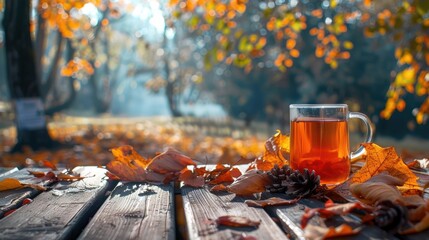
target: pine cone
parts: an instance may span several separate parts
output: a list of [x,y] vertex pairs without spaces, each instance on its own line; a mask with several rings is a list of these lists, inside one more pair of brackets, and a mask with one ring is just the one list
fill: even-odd
[[316,189],[320,186],[320,176],[316,174],[314,170],[310,172],[308,169],[304,169],[303,173],[297,170],[293,171],[290,175],[287,182],[287,189],[286,194],[290,195],[292,197],[304,197],[309,196],[314,193]]
[[388,200],[381,202],[377,204],[376,208],[373,213],[374,217],[374,223],[379,227],[385,230],[393,233],[397,232],[408,223],[408,219],[407,208],[396,204]]
[[285,165],[281,168],[276,164],[267,174],[270,178],[272,180],[272,184],[268,186],[266,186],[266,191],[272,193],[285,193],[287,189],[286,183],[287,179],[287,175],[288,177],[292,171],[287,165]]
[[294,198],[299,197],[304,197],[309,196],[314,193],[316,189],[320,186],[320,178],[314,171],[310,172],[306,169],[305,169],[303,174],[297,170],[293,170],[286,165],[281,168],[279,168],[276,164],[267,175],[272,179],[272,184],[266,187],[267,192],[276,193],[284,193]]

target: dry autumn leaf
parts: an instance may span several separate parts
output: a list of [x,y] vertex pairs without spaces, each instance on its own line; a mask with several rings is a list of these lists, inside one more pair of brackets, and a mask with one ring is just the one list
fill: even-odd
[[249,170],[255,168],[261,170],[267,171],[273,168],[276,164],[280,167],[288,163],[286,157],[290,152],[290,143],[288,135],[283,135],[280,130],[277,130],[277,133],[270,138],[265,142],[265,151],[263,156],[258,158],[249,166]]
[[237,216],[225,215],[227,216],[221,216],[216,219],[216,223],[218,226],[237,227],[254,227],[256,228],[260,225],[261,221],[255,221],[248,218],[247,217]]
[[210,190],[211,192],[222,191],[227,191],[227,186],[226,186],[222,184],[220,184],[213,186]]
[[354,229],[350,226],[346,224],[343,224],[337,227],[324,227],[312,225],[308,225],[304,230],[304,236],[306,239],[323,240],[321,239],[335,238],[344,237],[358,234],[362,228],[358,228]]
[[0,191],[3,191],[17,189],[28,187],[31,188],[41,191],[45,191],[47,189],[37,184],[27,184],[21,183],[18,179],[12,178],[6,178],[0,181]]
[[127,146],[122,146],[117,148],[111,149],[111,151],[115,158],[106,165],[107,169],[122,180],[127,181],[146,181],[148,177],[145,169],[149,161],[144,158],[137,153],[131,146],[125,145]]
[[183,181],[184,184],[188,186],[197,187],[203,187],[205,183],[204,177],[199,175],[198,176],[198,172],[189,170],[190,169],[184,169],[184,171],[182,171],[179,177],[179,181]]
[[28,170],[29,174],[33,175],[35,177],[40,178],[45,177],[46,173],[45,175],[45,172],[38,171],[34,171]]
[[262,200],[245,200],[245,203],[250,207],[257,207],[276,206],[289,205],[297,203],[299,200],[300,199],[295,199],[289,200],[281,198],[275,197],[273,197],[268,199]]
[[190,158],[184,155],[178,151],[172,148],[168,148],[166,151],[158,155],[151,160],[148,164],[146,168],[155,172],[163,174],[168,173],[175,172],[179,172],[185,168],[189,165],[196,165],[194,161]]
[[404,192],[414,190],[421,190],[417,182],[417,176],[413,173],[410,170],[407,166],[397,154],[393,147],[383,148],[373,143],[364,143],[363,145],[367,153],[365,165],[351,177],[351,183],[362,183],[366,181],[372,177],[382,172],[386,172],[393,176],[405,181],[403,187],[399,188]]
[[249,171],[248,171],[235,180],[232,184],[227,187],[229,192],[231,192],[241,196],[248,196],[253,194],[256,193],[264,192],[265,190],[265,186],[270,185],[271,181],[267,174],[262,171],[254,169]]
[[49,161],[45,160],[43,160],[43,166],[46,166],[44,167],[50,168],[55,171],[58,170],[56,166],[56,165]]
[[304,214],[301,219],[301,227],[304,228],[306,227],[310,219],[316,215],[318,215],[323,218],[330,218],[337,215],[344,215],[350,213],[352,210],[357,209],[366,209],[362,204],[358,202],[341,204],[335,204],[330,201],[326,202],[324,208],[314,208],[310,209],[308,208],[306,209]]
[[429,212],[426,212],[426,215],[416,224],[412,226],[412,227],[405,230],[399,233],[402,234],[411,234],[421,232],[429,228]]

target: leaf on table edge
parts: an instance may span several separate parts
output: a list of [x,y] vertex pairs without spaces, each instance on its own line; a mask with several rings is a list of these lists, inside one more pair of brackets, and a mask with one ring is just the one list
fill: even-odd
[[229,215],[225,215],[217,218],[216,221],[215,221],[218,226],[237,227],[254,227],[256,228],[260,226],[261,220],[257,221],[255,221],[243,216],[235,216]]
[[359,227],[354,229],[350,226],[349,225],[344,223],[337,227],[323,227],[310,224],[308,225],[303,229],[304,233],[304,237],[307,239],[325,239],[330,238],[341,237],[350,236],[358,234],[361,230],[363,228]]
[[291,205],[296,203],[300,200],[299,198],[293,199],[289,199],[291,200],[276,197],[272,197],[267,199],[261,200],[250,200],[252,199],[245,200],[245,203],[250,207],[259,207],[276,206]]

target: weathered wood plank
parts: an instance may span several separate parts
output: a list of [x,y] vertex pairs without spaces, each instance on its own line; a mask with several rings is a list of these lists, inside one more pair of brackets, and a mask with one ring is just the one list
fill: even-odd
[[78,167],[73,170],[78,173],[87,178],[71,183],[58,183],[52,191],[44,192],[37,196],[31,204],[21,207],[14,213],[0,220],[0,225],[1,239],[66,239],[75,238],[86,224],[93,211],[95,212],[105,199],[105,194],[108,189],[108,183],[105,179],[105,170],[94,167]]
[[[276,214],[279,218],[285,231],[289,233],[295,239],[305,239],[304,236],[303,231],[300,225],[300,222],[303,215],[306,207],[315,208],[323,207],[324,205],[322,202],[310,199],[301,199],[298,203],[289,206],[273,207],[268,208],[267,210]],[[363,227],[359,234],[354,236],[347,237],[346,239],[393,239],[397,239],[396,237],[388,233],[377,227],[373,226],[364,225],[360,224],[359,219],[352,216],[339,217],[335,217],[328,220],[324,220],[317,216],[313,217],[309,223],[319,226],[338,226],[345,222],[353,227]]]
[[109,197],[79,237],[79,239],[161,239],[175,239],[175,234],[174,193],[173,185],[155,185],[144,183],[136,183],[131,182],[127,183],[121,183],[114,189]]
[[[184,208],[188,231],[189,239],[238,239],[247,236],[252,236],[258,239],[288,239],[282,231],[264,210],[259,208],[252,208],[247,206],[244,202],[245,198],[236,197],[235,194],[223,193],[215,194],[210,192],[206,189],[198,188],[183,187],[181,190],[183,196]],[[218,227],[214,224],[214,220],[223,215],[243,216],[255,221],[261,221],[259,228],[234,228]]]
[[[0,192],[0,218],[2,218],[5,213],[20,206],[22,202],[25,198],[33,198],[38,195],[40,191],[30,188],[24,188],[22,189],[3,191]],[[3,174],[5,175],[0,176],[0,179],[9,178],[15,178],[23,183],[30,184],[38,184],[44,186],[48,186],[53,181],[40,178],[37,178],[29,174],[28,170],[34,171],[38,171],[47,172],[51,169],[43,168],[28,168],[24,169],[18,171],[14,170],[9,171],[8,174]]]
[[7,175],[17,171],[20,169],[16,168],[4,168],[0,167],[0,178]]

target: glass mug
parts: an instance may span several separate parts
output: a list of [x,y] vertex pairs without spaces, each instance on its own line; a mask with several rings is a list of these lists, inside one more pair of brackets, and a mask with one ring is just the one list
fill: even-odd
[[290,127],[291,134],[290,139],[291,143],[290,148],[290,164],[292,169],[297,169],[302,171],[306,168],[310,170],[314,170],[320,177],[321,184],[325,184],[329,186],[334,186],[347,180],[351,170],[351,164],[350,160],[363,153],[363,146],[361,146],[354,152],[350,152],[349,141],[348,120],[351,118],[357,118],[362,120],[366,126],[366,133],[365,142],[370,142],[372,139],[373,131],[371,123],[368,117],[364,114],[357,112],[349,112],[347,104],[292,104],[290,107]]

